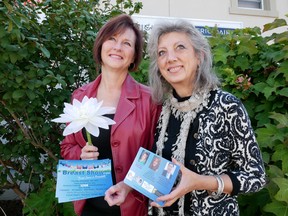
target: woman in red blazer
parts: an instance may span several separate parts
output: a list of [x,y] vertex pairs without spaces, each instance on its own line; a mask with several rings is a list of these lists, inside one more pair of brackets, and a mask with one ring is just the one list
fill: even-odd
[[[92,137],[93,146],[86,145],[87,141],[85,133],[83,130],[71,135],[66,136],[61,144],[61,156],[67,160],[103,159],[110,158],[112,161],[112,176],[114,184],[121,182],[125,177],[140,147],[151,149],[153,142],[155,128],[159,114],[160,106],[156,105],[152,100],[149,88],[137,82],[129,75],[129,71],[135,71],[138,67],[142,58],[143,37],[129,15],[121,15],[112,19],[103,26],[98,33],[94,45],[93,53],[96,64],[100,67],[101,73],[94,81],[81,87],[73,92],[72,97],[81,101],[84,96],[91,97],[96,97],[99,101],[103,101],[103,106],[116,107],[116,113],[107,115],[117,123],[109,127],[109,130],[100,129],[100,133],[99,137]],[[80,216],[100,215],[127,216],[142,216],[147,215],[148,201],[144,196],[135,191],[131,191],[128,195],[124,203],[119,206],[114,206],[110,207],[104,199],[104,197],[100,197],[84,200],[74,201],[75,212]],[[122,187],[127,187],[123,183]]]

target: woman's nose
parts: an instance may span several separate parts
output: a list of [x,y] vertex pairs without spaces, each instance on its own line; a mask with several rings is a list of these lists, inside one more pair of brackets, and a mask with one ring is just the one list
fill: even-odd
[[113,49],[117,50],[121,50],[121,44],[119,43],[115,43],[113,47]]
[[172,62],[176,60],[177,60],[177,58],[174,52],[169,52],[168,55],[168,59],[167,57],[168,62]]

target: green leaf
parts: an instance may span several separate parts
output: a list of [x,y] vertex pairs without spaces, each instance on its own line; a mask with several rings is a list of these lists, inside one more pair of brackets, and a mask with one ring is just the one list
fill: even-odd
[[288,129],[288,116],[286,113],[285,115],[280,113],[272,112],[270,116],[270,118],[277,120],[281,126],[282,127],[287,127]]
[[43,82],[43,85],[47,85],[47,84],[51,83],[51,78],[47,77],[45,77],[42,82]]
[[252,40],[251,39],[251,38],[246,37],[244,38],[243,38],[239,45],[238,53],[241,54],[245,54],[245,53],[249,55],[250,56],[251,56],[258,53],[258,50],[256,45],[256,41]]
[[283,26],[286,26],[287,24],[286,20],[284,19],[275,19],[272,23],[268,23],[264,25],[263,32],[264,32],[275,29],[276,28]]
[[72,202],[67,202],[69,203],[63,203],[63,215],[66,216],[76,216]]
[[284,88],[279,91],[277,91],[277,94],[287,97],[288,97],[288,87],[286,88]]
[[265,171],[267,171],[267,175],[268,174],[270,179],[277,178],[283,178],[284,176],[283,172],[280,168],[275,165],[270,165],[268,166],[269,168]]
[[15,79],[18,84],[22,82],[24,79],[24,77],[22,76],[17,76],[16,79]]
[[275,147],[275,151],[273,155],[272,156],[273,161],[281,161],[282,163],[282,169],[284,173],[288,173],[288,159],[287,154],[288,156],[288,148],[286,146],[282,145],[278,145]]
[[253,89],[259,91],[257,92],[262,92],[262,90],[268,85],[264,82],[261,82],[257,83],[252,87]]
[[36,98],[36,94],[32,91],[31,90],[27,90],[26,93],[28,97],[31,101],[35,99]]
[[273,213],[278,216],[287,216],[288,212],[288,205],[283,202],[276,201],[272,201],[274,202],[268,204],[263,207],[264,211]]
[[244,71],[249,68],[250,64],[249,66],[249,61],[247,57],[243,55],[239,55],[241,56],[237,56],[235,59],[235,63],[234,66],[236,67],[240,67],[242,71],[243,70]]
[[285,32],[279,33],[275,38],[275,42],[278,43],[284,43],[288,41],[288,33],[286,30]]
[[284,52],[281,50],[279,51],[272,52],[272,51],[268,54],[267,54],[272,60],[276,62],[280,62],[284,60],[283,59],[287,58],[287,52]]
[[50,58],[50,53],[44,46],[40,46],[40,48],[45,57]]
[[221,47],[217,47],[217,48],[214,52],[214,61],[219,62],[223,62],[221,63],[226,64],[227,62],[228,55],[229,56],[233,56],[234,54],[234,52],[232,51],[228,51],[226,47],[222,46]]
[[257,105],[256,109],[261,109],[261,107],[263,108],[260,113],[260,110],[255,116],[255,120],[257,120],[257,126],[260,128],[264,126],[265,125],[270,123],[270,120],[268,116],[268,113],[267,113],[270,109],[269,110],[270,105],[268,102],[266,106],[266,104]]
[[263,92],[266,99],[268,99],[272,94],[272,93],[276,91],[276,87],[272,86],[274,87],[267,86],[263,89],[262,93]]
[[17,99],[17,100],[24,96],[25,95],[25,91],[21,89],[17,89],[19,90],[15,90],[12,94],[12,98]]
[[9,55],[11,63],[15,64],[18,59],[18,57],[17,53],[12,53],[14,52],[10,53],[9,54]]
[[288,75],[287,71],[288,65],[288,61],[286,61],[281,63],[280,63],[279,67],[277,71],[278,72],[283,74],[285,78],[286,82],[288,82]]
[[35,37],[27,37],[25,38],[31,41],[39,41],[39,39]]
[[30,212],[32,216],[31,208],[35,211],[36,215],[51,216],[55,215],[54,213],[53,206],[57,201],[55,197],[55,181],[53,180],[46,180],[42,186],[38,193],[31,193],[28,198],[27,197],[26,204],[27,204],[23,210],[23,213],[28,213]]
[[279,189],[278,193],[275,195],[275,199],[279,200],[277,201],[282,201],[286,202],[286,205],[288,205],[288,180],[284,178],[274,178],[273,181],[278,185]]
[[13,6],[6,1],[4,1],[5,7],[8,9],[9,13],[12,13],[13,10]]
[[6,46],[5,45],[6,51],[13,52],[19,51],[19,46],[17,45],[10,45],[10,44]]
[[262,154],[262,158],[265,164],[269,164],[270,160],[270,154],[267,152],[263,151]]
[[[240,215],[247,216],[254,216],[259,215],[259,209],[267,203],[269,202],[269,194],[267,190],[266,189],[262,189],[262,190],[256,193],[247,194],[243,194],[239,195],[238,200],[240,208]],[[253,205],[250,204],[253,203]]]
[[[287,136],[285,130],[282,130],[280,129],[276,126],[272,124],[265,124],[265,127],[256,129],[255,132],[257,135],[257,139],[259,143],[259,144],[262,148],[265,147],[270,147],[271,149],[276,148],[275,145],[277,143],[283,142],[284,141],[286,136]],[[281,146],[283,145],[278,145]],[[285,150],[284,152],[286,152]],[[288,160],[288,157],[287,158]]]

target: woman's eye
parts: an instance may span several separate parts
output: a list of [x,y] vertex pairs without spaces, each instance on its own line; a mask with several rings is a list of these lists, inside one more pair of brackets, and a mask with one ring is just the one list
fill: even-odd
[[158,56],[163,56],[165,52],[163,50],[158,52]]
[[185,46],[181,44],[176,47],[179,49],[185,49]]
[[115,41],[116,39],[114,37],[110,37],[109,40]]
[[131,44],[128,42],[124,42],[124,44],[130,46],[131,48]]

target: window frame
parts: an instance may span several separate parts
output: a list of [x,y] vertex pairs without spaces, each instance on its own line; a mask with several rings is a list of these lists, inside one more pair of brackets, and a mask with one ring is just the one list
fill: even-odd
[[238,4],[238,0],[230,0],[231,6],[229,9],[230,14],[248,15],[255,16],[259,16],[274,17],[274,18],[278,17],[278,12],[276,9],[276,1],[274,0],[263,0],[263,9],[255,8],[249,8],[239,7]]

